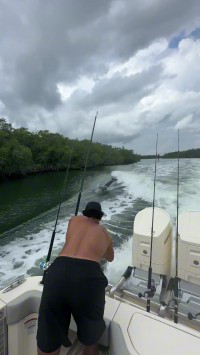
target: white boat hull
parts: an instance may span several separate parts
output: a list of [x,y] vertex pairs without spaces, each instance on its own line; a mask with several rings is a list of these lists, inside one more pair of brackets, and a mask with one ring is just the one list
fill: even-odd
[[[150,314],[144,311],[141,306],[137,306],[133,304],[127,304],[120,300],[113,299],[106,295],[105,317],[107,328],[100,341],[100,344],[109,347],[109,354],[114,355],[126,355],[133,354],[151,355],[155,354],[170,355],[175,355],[179,354],[184,355],[198,355],[200,347],[200,333],[182,325],[176,324],[169,320],[163,319],[154,314]],[[36,338],[38,310],[43,287],[40,283],[42,277],[31,277],[26,279],[24,283],[6,293],[0,292],[0,303],[2,319],[7,327],[7,333],[5,330],[1,345],[2,349],[1,355],[37,355]],[[72,318],[70,326],[72,336],[76,331],[76,325]],[[63,349],[61,353],[66,354],[67,349]]]

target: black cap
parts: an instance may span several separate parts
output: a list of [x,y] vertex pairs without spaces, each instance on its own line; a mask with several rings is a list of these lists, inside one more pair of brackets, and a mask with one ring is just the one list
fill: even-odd
[[100,218],[104,215],[104,212],[102,211],[101,204],[99,202],[91,201],[92,202],[88,202],[85,208],[86,209],[82,211],[82,212],[84,216],[88,216],[88,212],[90,211],[91,212],[97,212],[97,214],[98,214]]

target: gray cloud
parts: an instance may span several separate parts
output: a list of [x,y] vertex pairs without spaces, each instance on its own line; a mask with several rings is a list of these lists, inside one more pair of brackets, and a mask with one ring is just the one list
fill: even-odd
[[123,106],[129,105],[128,106],[132,105],[142,97],[147,94],[152,90],[152,85],[158,85],[158,81],[161,73],[161,68],[158,64],[150,69],[141,73],[138,73],[127,77],[123,77],[119,74],[115,74],[112,78],[106,78],[98,81],[93,90],[91,94],[87,94],[79,98],[79,105],[85,107],[89,107],[93,108],[98,107],[102,107],[108,105],[115,105],[115,110],[117,109],[118,105]]
[[[188,33],[197,27],[200,10],[200,4],[198,0],[192,0],[188,2],[180,0],[156,1],[110,0],[71,0],[47,1],[31,0],[27,2],[20,0],[11,3],[5,0],[0,0],[0,75],[1,79],[0,94],[0,114],[5,116],[17,126],[23,125],[33,129],[44,128],[72,136],[87,137],[90,127],[87,117],[98,107],[107,122],[116,124],[115,114],[120,112],[120,120],[127,120],[133,130],[132,135],[125,129],[129,124],[124,124],[114,132],[103,134],[103,123],[98,137],[105,142],[120,142],[124,143],[137,142],[145,125],[154,127],[163,121],[167,121],[169,117],[176,122],[179,115],[192,113],[199,115],[195,100],[195,107],[188,103],[187,109],[176,110],[176,103],[160,104],[158,113],[153,106],[144,108],[141,112],[137,111],[137,104],[144,98],[155,92],[165,78],[167,72],[163,72],[163,61],[158,61],[148,68],[143,67],[141,71],[127,76],[120,72],[111,77],[106,76],[112,65],[122,64],[130,59],[141,49],[145,49],[158,39],[163,38],[169,41],[174,35],[184,31]],[[90,93],[78,90],[63,104],[56,85],[61,82],[69,86],[75,85],[81,76],[93,78],[95,82],[94,88]],[[196,73],[194,86],[187,76],[176,81],[176,87],[199,91],[199,82]],[[176,78],[176,72],[167,73],[170,83]],[[155,112],[155,120],[151,115]],[[178,115],[173,115],[174,109]],[[66,117],[69,118],[66,125]]]

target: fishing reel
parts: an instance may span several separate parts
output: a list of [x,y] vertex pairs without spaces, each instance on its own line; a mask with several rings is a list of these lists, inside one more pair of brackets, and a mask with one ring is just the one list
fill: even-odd
[[41,270],[46,271],[49,267],[51,264],[50,262],[47,262],[43,260],[43,261],[40,262],[40,266],[39,264]]
[[156,287],[155,282],[152,278],[151,283],[151,287],[148,291],[147,289],[144,293],[139,292],[141,293],[138,293],[138,297],[141,298],[143,297],[146,298],[146,296],[152,298],[153,298],[156,291]]

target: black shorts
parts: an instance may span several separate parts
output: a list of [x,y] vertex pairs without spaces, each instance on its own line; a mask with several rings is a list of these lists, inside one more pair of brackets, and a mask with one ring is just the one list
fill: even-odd
[[108,283],[107,279],[103,273],[99,264],[93,261],[82,259],[72,258],[61,256],[56,258],[46,273],[45,282],[40,307],[38,320],[37,343],[39,349],[44,352],[52,352],[59,348],[61,345],[70,346],[68,336],[68,332],[71,316],[72,314],[77,325],[77,335],[81,343],[85,345],[92,345],[97,343],[102,334],[105,329],[105,323],[103,319],[105,300],[105,288]]

